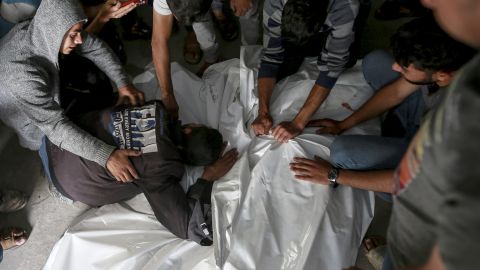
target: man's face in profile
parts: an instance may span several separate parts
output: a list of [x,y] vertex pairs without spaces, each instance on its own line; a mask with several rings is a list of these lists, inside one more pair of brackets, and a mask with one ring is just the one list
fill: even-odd
[[424,71],[417,68],[412,64],[410,64],[407,66],[403,66],[395,62],[392,66],[392,70],[393,70],[400,73],[403,78],[410,83],[416,85],[426,85],[431,84],[435,82],[433,78],[431,72]]
[[83,22],[79,22],[71,27],[67,32],[63,38],[62,43],[60,49],[60,53],[67,55],[71,53],[75,48],[77,46],[83,43],[82,37],[81,36],[81,32],[83,28]]

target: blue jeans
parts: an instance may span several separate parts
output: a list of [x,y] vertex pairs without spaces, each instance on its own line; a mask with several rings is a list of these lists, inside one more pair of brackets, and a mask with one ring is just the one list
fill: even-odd
[[[337,137],[331,145],[331,160],[334,166],[345,169],[356,170],[370,170],[395,169],[399,163],[408,146],[411,139],[418,129],[425,106],[421,91],[416,91],[408,97],[399,105],[390,111],[398,118],[398,122],[405,131],[402,137],[388,137],[368,135],[346,135]],[[388,52],[381,50],[377,50],[367,55],[363,61],[363,71],[365,78],[372,88],[376,91],[393,81],[397,79],[400,75],[391,69],[394,59]],[[376,193],[379,197],[391,202],[391,194],[383,193]]]

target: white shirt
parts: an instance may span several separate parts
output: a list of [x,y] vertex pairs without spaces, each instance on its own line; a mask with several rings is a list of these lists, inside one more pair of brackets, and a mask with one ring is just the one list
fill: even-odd
[[155,11],[156,12],[161,15],[171,15],[172,13],[166,1],[167,0],[154,0],[153,6]]

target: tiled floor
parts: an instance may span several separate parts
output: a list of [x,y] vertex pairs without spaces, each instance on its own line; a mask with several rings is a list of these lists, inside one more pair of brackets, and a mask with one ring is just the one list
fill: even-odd
[[[50,196],[45,179],[41,176],[40,161],[36,153],[22,148],[18,145],[16,137],[12,132],[0,123],[0,169],[3,173],[0,179],[0,187],[16,188],[22,190],[31,195],[30,202],[26,209],[16,213],[8,214],[0,214],[0,227],[11,225],[19,225],[29,229],[31,236],[26,244],[16,249],[5,251],[4,260],[0,265],[0,269],[13,269],[30,270],[42,268],[53,246],[74,218],[88,208],[79,202],[72,205],[65,204]],[[370,17],[364,32],[361,52],[364,54],[374,48],[387,48],[389,37],[394,30],[402,21],[386,22],[378,22]],[[129,60],[127,68],[131,75],[135,75],[141,72],[144,66],[150,62],[151,56],[150,41],[129,41],[125,43]],[[389,211],[389,205],[380,201],[376,206],[375,217],[367,234],[384,235],[387,227]],[[198,69],[199,65],[191,66],[184,63],[182,55],[183,41],[186,31],[180,26],[180,31],[174,34],[171,40],[172,61],[176,61],[186,66],[194,72]],[[239,44],[238,40],[228,43],[221,41],[223,59],[239,57]],[[139,12],[147,23],[151,23],[151,9],[147,7],[140,7]],[[357,264],[364,270],[371,269],[364,256],[360,255]],[[374,9],[382,0],[375,0]]]

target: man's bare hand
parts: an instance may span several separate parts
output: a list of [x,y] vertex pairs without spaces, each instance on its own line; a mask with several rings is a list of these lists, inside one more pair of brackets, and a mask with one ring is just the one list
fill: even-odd
[[273,123],[272,117],[267,113],[262,113],[264,114],[259,114],[252,124],[252,127],[256,136],[269,134],[269,132],[272,126],[272,121]]
[[162,102],[170,115],[172,117],[175,119],[178,119],[178,112],[179,108],[174,95],[172,95],[174,94],[162,97]]
[[294,122],[288,121],[284,121],[278,125],[274,128],[272,134],[277,141],[280,142],[285,143],[289,140],[297,136],[301,133],[303,129],[297,126]]
[[214,163],[211,165],[205,167],[203,174],[201,178],[206,180],[209,181],[215,181],[224,176],[233,166],[237,160],[238,158],[238,152],[235,148],[228,151],[220,158]]
[[130,182],[134,180],[139,178],[139,177],[135,169],[129,159],[130,156],[139,156],[142,154],[140,151],[132,150],[115,150],[110,156],[107,162],[106,166],[109,172],[115,177],[117,181],[126,182]]
[[134,106],[141,105],[143,105],[145,101],[144,94],[144,93],[135,88],[133,85],[128,85],[118,89],[119,95],[118,100],[116,105],[125,104],[130,104]]
[[324,160],[317,156],[315,156],[315,160],[306,159],[306,158],[295,157],[293,162],[290,165],[290,170],[295,174],[295,178],[302,180],[308,181],[325,185],[329,185],[328,174],[331,169],[332,169],[332,165],[328,162]]
[[131,11],[137,6],[135,3],[131,3],[123,7],[121,7],[121,5],[120,1],[116,0],[109,0],[104,3],[97,16],[101,22],[105,23],[114,18],[120,18],[127,14]]
[[234,13],[237,17],[244,16],[252,7],[252,0],[231,0],[230,5]]
[[346,130],[345,129],[342,125],[342,123],[344,122],[326,118],[324,119],[312,120],[306,125],[309,127],[321,127],[315,131],[318,134],[330,134],[337,135],[342,133]]

